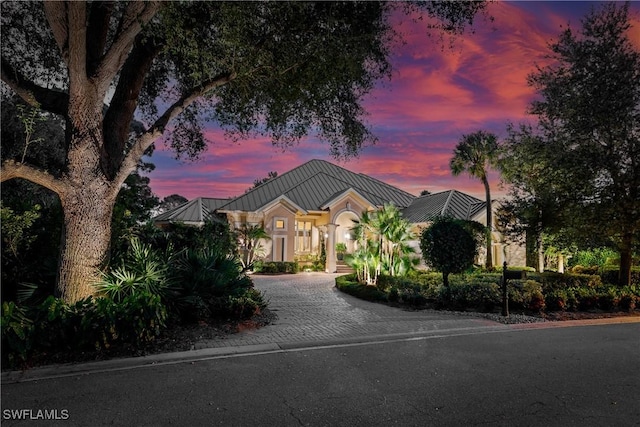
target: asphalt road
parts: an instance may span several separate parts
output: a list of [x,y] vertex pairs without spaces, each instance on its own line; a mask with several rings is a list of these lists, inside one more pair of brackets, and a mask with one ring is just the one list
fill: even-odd
[[[141,367],[2,385],[2,425],[125,426],[391,426],[640,426],[640,322],[593,326],[565,327],[533,326],[527,329],[475,330],[465,333],[455,332],[391,341],[299,348],[254,354],[234,355],[196,361]],[[33,420],[55,415],[57,421]],[[29,420],[15,420],[19,414]]]

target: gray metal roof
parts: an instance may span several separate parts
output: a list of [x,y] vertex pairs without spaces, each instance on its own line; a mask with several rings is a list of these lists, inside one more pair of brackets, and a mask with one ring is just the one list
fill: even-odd
[[410,205],[415,196],[402,190],[363,174],[358,174],[323,160],[312,160],[292,170],[268,181],[256,188],[222,206],[220,211],[255,211],[277,198],[284,195],[299,206],[308,211],[318,211],[328,201],[333,197],[350,189],[354,189],[369,201],[377,205],[391,202],[402,208]]
[[404,217],[411,223],[422,223],[431,221],[435,216],[449,216],[460,219],[472,219],[485,209],[486,202],[461,192],[453,190],[417,197],[397,188],[363,174],[354,173],[331,163],[321,160],[312,160],[292,170],[268,181],[260,186],[234,199],[209,198],[199,197],[173,209],[156,216],[153,220],[158,223],[169,222],[179,222],[201,224],[212,217],[214,211],[256,211],[278,198],[284,196],[296,205],[307,211],[320,211],[329,202],[352,189],[375,206],[381,206],[388,203],[393,203],[401,209]]
[[428,222],[439,216],[448,216],[459,219],[471,219],[485,207],[486,202],[461,192],[454,190],[451,190],[423,196],[414,199],[413,203],[402,211],[403,217],[412,223],[421,223]]
[[212,212],[229,202],[229,199],[211,198],[207,198],[199,197],[161,214],[153,218],[153,222],[173,222],[196,223],[200,224],[211,218]]

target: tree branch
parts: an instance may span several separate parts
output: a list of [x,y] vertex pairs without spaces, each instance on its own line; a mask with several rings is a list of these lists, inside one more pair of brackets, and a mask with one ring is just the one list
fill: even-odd
[[68,13],[67,17],[69,29],[67,37],[68,43],[68,62],[69,84],[70,84],[69,93],[71,94],[75,93],[74,86],[80,90],[88,79],[87,72],[87,24],[86,3],[82,1],[70,1],[67,7]]
[[138,100],[146,77],[153,63],[154,59],[162,49],[163,45],[153,37],[143,37],[139,35],[136,39],[133,49],[121,70],[116,89],[104,119],[104,143],[103,148],[105,152],[105,172],[109,177],[116,173],[125,154],[125,146],[127,142],[133,117],[138,104]]
[[67,17],[67,2],[61,1],[44,1],[44,7],[45,15],[64,61],[68,66],[69,60],[69,50],[68,41],[69,31]]
[[14,160],[8,160],[3,162],[0,168],[0,183],[12,179],[21,178],[42,186],[54,192],[59,195],[62,195],[67,189],[67,184],[61,179],[55,177],[44,170],[25,164],[13,161]]
[[152,2],[131,2],[128,6],[122,18],[118,32],[113,43],[105,55],[96,73],[98,81],[110,83],[113,78],[123,65],[130,54],[131,49],[139,33],[141,32],[143,25],[147,24],[155,15],[161,7],[161,2],[154,1]]
[[69,97],[66,93],[49,89],[36,85],[25,77],[17,70],[3,57],[1,60],[1,80],[7,84],[14,92],[28,104],[33,107],[42,109],[58,115],[65,115],[67,112]]
[[181,113],[198,99],[212,90],[225,85],[234,80],[237,76],[235,72],[222,73],[209,80],[198,87],[185,94],[167,109],[144,134],[140,136],[131,148],[124,159],[116,177],[115,182],[123,182],[126,178],[135,168],[139,159],[141,158],[145,151],[157,138],[161,136],[169,122]]
[[88,21],[87,38],[87,60],[88,74],[93,75],[100,64],[100,60],[104,52],[106,44],[110,20],[115,4],[113,1],[107,1],[103,2],[96,2],[91,5],[90,13]]

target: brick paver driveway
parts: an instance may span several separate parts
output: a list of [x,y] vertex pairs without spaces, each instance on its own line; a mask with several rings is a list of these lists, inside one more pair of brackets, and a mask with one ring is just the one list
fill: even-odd
[[336,342],[347,342],[414,334],[418,335],[439,330],[470,330],[500,325],[489,320],[427,310],[423,311],[410,311],[375,303],[364,301],[338,291],[335,287],[336,274],[314,273],[302,273],[294,275],[266,276],[253,276],[254,285],[264,293],[269,302],[269,308],[277,314],[278,319],[270,325],[256,330],[245,331],[224,340],[207,341],[199,343],[198,348],[264,344],[318,344]]

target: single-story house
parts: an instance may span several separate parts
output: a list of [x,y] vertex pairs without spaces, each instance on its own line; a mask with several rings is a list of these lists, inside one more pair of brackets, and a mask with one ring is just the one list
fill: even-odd
[[[462,219],[474,220],[486,225],[485,202],[462,192],[453,190],[417,197],[398,188],[366,175],[353,172],[324,160],[311,160],[233,199],[198,198],[154,218],[154,222],[160,226],[170,222],[182,222],[186,224],[201,225],[210,218],[224,216],[235,229],[245,224],[262,226],[272,239],[263,243],[265,249],[264,258],[273,261],[293,261],[298,258],[320,253],[320,243],[326,244],[326,271],[335,273],[337,264],[335,249],[336,243],[346,243],[348,253],[355,248],[349,231],[363,211],[374,211],[386,204],[394,204],[413,225],[416,232],[427,225],[434,216],[447,215]],[[501,266],[506,252],[516,255],[513,249],[506,251],[498,233],[494,233],[492,248],[494,265]],[[524,265],[524,261],[508,259],[508,263]],[[417,249],[420,245],[416,241],[411,244]]]

